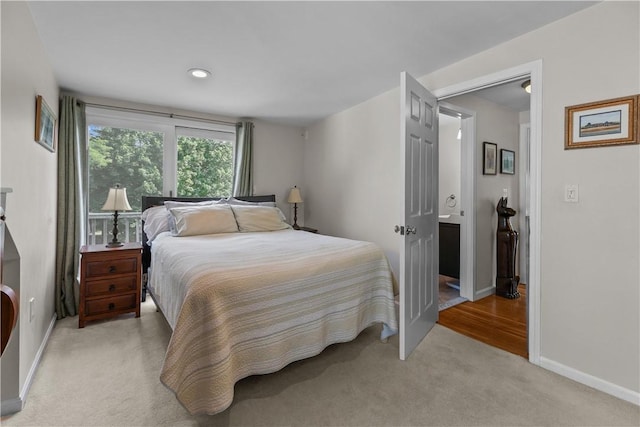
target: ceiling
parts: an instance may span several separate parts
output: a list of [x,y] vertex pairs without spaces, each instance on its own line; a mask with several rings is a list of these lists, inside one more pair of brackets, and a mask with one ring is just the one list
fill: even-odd
[[[61,89],[75,93],[226,116],[252,118],[303,127],[317,120],[350,107],[398,86],[401,70],[419,77],[583,9],[596,3],[579,1],[362,2],[304,2],[68,1],[30,1],[29,5],[39,34]],[[186,73],[192,67],[202,67],[212,72],[212,78],[198,81]]]
[[483,89],[473,92],[474,95],[502,106],[508,109],[520,112],[527,111],[530,109],[530,94],[524,91],[523,84],[529,78],[524,78]]

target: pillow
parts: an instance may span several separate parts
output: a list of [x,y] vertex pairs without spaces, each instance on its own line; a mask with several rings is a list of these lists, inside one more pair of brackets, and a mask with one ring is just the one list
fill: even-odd
[[171,208],[169,211],[175,222],[175,230],[171,232],[175,236],[187,236],[238,232],[238,227],[233,212],[229,206],[225,205],[207,205],[203,206],[183,207]]
[[275,202],[270,201],[262,202],[251,202],[237,199],[233,197],[229,197],[225,202],[231,205],[244,205],[261,206],[265,206],[276,207],[276,206]]
[[159,234],[165,231],[170,231],[168,213],[164,206],[154,206],[147,209],[142,213],[141,218],[144,222],[144,231],[147,237],[147,243],[150,244],[155,238]]
[[266,206],[235,205],[231,205],[238,227],[241,232],[267,231],[273,231],[287,229],[292,227],[285,222],[285,217],[279,208]]
[[209,200],[197,202],[175,201],[165,201],[164,204],[166,208],[168,216],[168,223],[169,229],[172,233],[175,233],[175,222],[173,217],[169,213],[169,209],[177,207],[188,207],[205,206],[222,203],[225,203],[224,199],[220,200]]

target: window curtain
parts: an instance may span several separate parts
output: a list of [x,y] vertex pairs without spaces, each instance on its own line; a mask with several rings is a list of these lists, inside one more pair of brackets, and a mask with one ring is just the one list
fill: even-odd
[[85,234],[85,193],[84,189],[87,160],[86,140],[87,136],[85,110],[85,104],[72,97],[64,94],[60,104],[58,146],[58,190],[57,213],[56,268],[55,292],[56,298],[56,311],[58,319],[77,314],[77,293],[78,285],[77,281],[79,265],[79,249]]
[[234,165],[233,190],[233,196],[237,197],[242,196],[251,196],[253,192],[252,159],[253,131],[254,126],[252,122],[244,121],[236,124],[236,151]]

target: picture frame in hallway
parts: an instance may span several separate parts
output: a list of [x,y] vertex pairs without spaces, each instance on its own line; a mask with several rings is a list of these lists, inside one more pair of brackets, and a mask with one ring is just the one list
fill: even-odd
[[485,141],[483,144],[483,175],[497,175],[497,144]]
[[41,95],[38,95],[36,99],[36,108],[35,141],[50,151],[55,153],[56,127],[56,117]]
[[640,96],[630,96],[583,104],[565,107],[565,149],[597,147],[614,145],[640,144],[640,139],[638,125],[639,117],[638,107]]
[[500,151],[500,173],[505,174],[515,174],[515,152],[510,150],[502,149]]

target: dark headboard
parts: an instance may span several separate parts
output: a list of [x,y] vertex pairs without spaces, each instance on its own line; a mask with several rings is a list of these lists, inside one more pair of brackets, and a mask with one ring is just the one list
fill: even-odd
[[[142,210],[143,212],[150,207],[163,205],[165,201],[176,201],[195,202],[211,200],[220,200],[220,197],[176,197],[154,196],[142,196]],[[147,243],[147,237],[144,231],[144,221],[143,223],[142,239],[143,245],[143,253],[142,257],[143,273],[146,273],[151,261],[151,254],[149,245]],[[259,196],[255,196],[235,197],[235,199],[252,202],[276,202],[275,195],[261,195]]]

